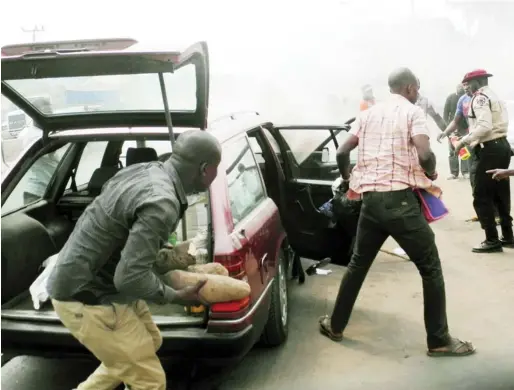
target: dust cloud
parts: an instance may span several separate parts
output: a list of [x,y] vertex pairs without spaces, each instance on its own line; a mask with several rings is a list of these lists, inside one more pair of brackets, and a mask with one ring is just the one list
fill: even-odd
[[388,73],[397,66],[407,66],[417,74],[421,81],[421,93],[429,99],[441,114],[446,97],[453,92],[465,73],[476,68],[484,68],[495,75],[489,83],[501,99],[514,100],[514,24],[514,2],[484,1],[364,1],[358,2],[350,1],[330,2],[330,7],[318,2],[307,16],[299,17],[300,12],[292,6],[289,15],[273,16],[254,25],[255,29],[274,32],[266,41],[256,33],[243,44],[236,45],[218,56],[215,43],[211,44],[212,64],[210,118],[240,110],[256,110],[281,123],[340,123],[356,114],[361,96],[360,87],[364,84],[372,84],[377,100],[385,99],[389,94],[387,83]]

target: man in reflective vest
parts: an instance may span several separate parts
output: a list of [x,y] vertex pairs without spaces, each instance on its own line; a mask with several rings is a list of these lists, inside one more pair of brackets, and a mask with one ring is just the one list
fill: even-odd
[[[506,169],[510,166],[511,154],[511,148],[507,140],[508,124],[508,114],[504,103],[500,101],[496,95],[488,85],[488,78],[493,76],[481,68],[466,74],[463,80],[465,90],[473,94],[468,114],[469,126],[469,134],[462,138],[455,147],[456,151],[465,146],[470,146],[476,160],[476,171],[475,184],[473,190],[473,204],[480,223],[485,232],[486,238],[481,244],[471,250],[476,253],[503,252],[503,246],[510,246],[514,244],[514,238],[510,213],[510,185],[509,180],[495,180],[486,172],[493,169]],[[498,211],[503,237],[499,238],[495,218],[495,205]]]

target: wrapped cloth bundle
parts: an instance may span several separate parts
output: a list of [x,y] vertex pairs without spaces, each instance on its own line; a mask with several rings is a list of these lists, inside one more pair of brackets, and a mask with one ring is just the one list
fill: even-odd
[[209,303],[227,302],[231,301],[244,299],[250,295],[251,289],[248,283],[228,276],[229,272],[222,264],[216,263],[196,264],[195,256],[190,254],[190,242],[186,241],[177,245],[173,248],[163,248],[158,252],[155,270],[165,284],[176,290],[195,285],[202,280],[207,280],[207,282],[200,292],[202,299]]
[[164,274],[172,270],[186,270],[190,266],[196,264],[196,260],[195,257],[188,253],[190,242],[186,241],[179,244],[172,248],[163,248],[159,251],[157,255],[157,259],[155,265],[155,269],[158,274]]
[[223,275],[213,274],[206,274],[196,273],[179,270],[174,270],[160,276],[164,283],[175,289],[182,289],[189,286],[195,286],[199,281],[206,280],[208,281],[200,291],[201,298],[210,304],[224,302],[235,301],[243,299],[249,296],[251,291],[250,285],[246,282]]
[[222,265],[219,263],[206,263],[208,264],[203,264],[191,265],[187,267],[187,271],[190,272],[202,274],[212,274],[217,275],[228,276],[229,274],[228,270]]

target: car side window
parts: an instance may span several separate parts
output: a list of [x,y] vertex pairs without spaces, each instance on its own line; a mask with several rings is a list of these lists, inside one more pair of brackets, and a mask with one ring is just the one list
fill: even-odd
[[[204,241],[202,247],[206,245],[205,240],[207,240],[209,218],[208,201],[208,196],[207,192],[203,192],[187,196],[189,206],[185,212],[182,220],[178,224],[176,230],[178,241],[184,241],[192,239],[195,239],[195,241],[202,240]],[[185,218],[186,226],[185,237],[182,225]]]
[[234,224],[236,224],[244,218],[262,201],[266,198],[266,193],[257,164],[249,144],[248,139],[245,137],[233,141],[229,141],[223,145],[223,149],[222,156],[227,175],[229,199]]
[[37,159],[24,175],[6,200],[2,207],[2,215],[10,212],[22,207],[43,199],[44,196],[61,161],[69,147],[69,143],[52,152],[45,154]]
[[[88,142],[83,151],[76,170],[75,179],[76,185],[79,187],[88,183],[90,180],[95,170],[100,167],[109,141],[95,141],[93,142]],[[67,189],[71,187],[71,180],[68,184]]]
[[265,162],[263,155],[262,149],[257,140],[255,137],[249,137],[250,146],[254,153],[256,160],[258,164],[264,164]]

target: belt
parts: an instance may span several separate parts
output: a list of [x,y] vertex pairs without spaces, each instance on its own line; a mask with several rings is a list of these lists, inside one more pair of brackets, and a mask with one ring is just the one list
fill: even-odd
[[506,136],[504,136],[495,139],[483,142],[480,142],[479,145],[483,148],[486,146],[493,145],[491,144],[496,144],[500,142],[507,142],[507,140]]
[[369,191],[362,193],[362,197],[363,199],[367,197],[376,195],[377,194],[382,194],[380,195],[389,194],[398,194],[404,192],[413,192],[413,188],[411,187],[407,187],[407,188],[399,190],[383,191]]

